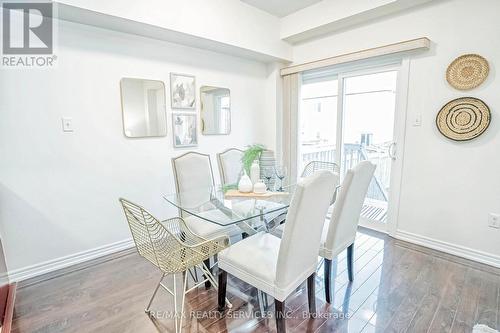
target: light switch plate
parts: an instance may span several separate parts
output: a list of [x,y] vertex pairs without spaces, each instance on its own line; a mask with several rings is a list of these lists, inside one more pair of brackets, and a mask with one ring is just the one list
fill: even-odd
[[497,228],[500,229],[500,214],[489,213],[488,225],[493,228]]
[[417,116],[416,114],[413,122],[413,126],[418,127],[419,125],[420,127],[422,122],[422,118],[421,114],[417,114]]
[[72,118],[67,117],[63,117],[62,120],[62,126],[63,132],[73,132],[74,130],[73,125]]

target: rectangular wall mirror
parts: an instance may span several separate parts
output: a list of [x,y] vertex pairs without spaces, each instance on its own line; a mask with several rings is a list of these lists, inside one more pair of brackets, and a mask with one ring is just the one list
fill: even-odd
[[121,92],[123,122],[124,136],[133,138],[138,137],[157,137],[166,136],[167,130],[165,103],[165,88],[164,83],[160,81],[130,78],[122,78],[120,82]]
[[230,133],[231,129],[231,113],[230,90],[226,88],[213,87],[209,86],[203,86],[200,88],[201,108],[201,120],[202,134],[207,135],[226,135]]

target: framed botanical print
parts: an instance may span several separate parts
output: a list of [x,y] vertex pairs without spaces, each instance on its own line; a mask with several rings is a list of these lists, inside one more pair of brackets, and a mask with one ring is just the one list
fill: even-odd
[[195,80],[195,76],[183,74],[174,73],[170,73],[170,83],[171,101],[171,105],[172,109],[186,109],[195,110],[196,91]]
[[179,148],[197,146],[198,142],[197,131],[197,114],[180,114],[172,114],[173,137],[174,143],[174,148]]

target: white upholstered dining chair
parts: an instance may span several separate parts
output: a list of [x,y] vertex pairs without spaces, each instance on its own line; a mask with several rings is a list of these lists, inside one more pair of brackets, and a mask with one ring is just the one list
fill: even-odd
[[[210,155],[196,152],[188,152],[172,159],[172,165],[176,190],[177,193],[188,193],[191,191],[214,187],[215,185]],[[210,238],[222,235],[231,236],[241,234],[241,230],[236,226],[223,227],[188,214],[180,210],[180,214],[184,219],[189,228],[199,235],[206,238]],[[207,190],[207,195],[210,193]]]
[[331,303],[331,274],[332,260],[341,252],[347,249],[347,266],[349,281],[353,282],[353,256],[354,242],[361,211],[369,185],[373,176],[376,166],[368,161],[362,161],[355,167],[347,172],[342,183],[336,200],[333,206],[333,211],[330,219],[325,222],[319,251],[319,255],[324,258],[324,278],[326,299],[327,303]]
[[230,148],[217,154],[217,158],[220,176],[221,181],[222,185],[237,184],[240,176],[243,169],[242,158],[244,154],[242,150],[235,148]]
[[[209,199],[210,191],[206,191],[207,198],[191,198],[190,193],[203,194],[206,192],[196,190],[204,189],[208,189],[215,186],[211,162],[210,155],[196,152],[188,152],[172,159],[172,167],[174,176],[176,191],[178,193],[188,193],[184,198],[186,200],[192,200],[200,202],[211,200]],[[189,214],[179,209],[179,214],[184,220],[187,226],[195,233],[204,238],[209,239],[221,236],[231,237],[237,235],[241,235],[241,229],[234,225],[223,227]],[[210,270],[215,263],[216,259],[214,256],[214,262],[212,266],[208,257],[205,261],[205,264]],[[213,212],[205,212],[208,214],[222,214],[215,209]],[[207,281],[204,286],[210,287],[211,281]]]
[[[337,177],[337,184],[339,181],[339,168],[337,164],[332,162],[314,160],[307,163],[302,171],[301,178],[304,178],[309,176],[320,170],[328,170],[334,173]],[[336,199],[336,197],[338,186],[337,186],[334,191],[332,198],[331,205]],[[332,207],[330,207],[328,213],[332,213],[331,212]]]
[[307,279],[310,312],[315,312],[315,274],[322,229],[333,189],[336,185],[336,177],[330,171],[319,171],[312,176],[302,180],[297,185],[289,208],[287,220],[281,239],[269,233],[261,232],[251,236],[235,244],[219,253],[219,310],[224,311],[228,273],[272,296],[275,300],[275,309],[277,329],[279,333],[285,332],[285,299],[301,284]]

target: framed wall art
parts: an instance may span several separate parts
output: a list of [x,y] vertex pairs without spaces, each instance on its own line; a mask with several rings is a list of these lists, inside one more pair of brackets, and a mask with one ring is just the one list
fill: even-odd
[[171,101],[171,105],[172,109],[182,109],[195,111],[196,101],[196,93],[195,76],[183,74],[174,73],[170,73],[170,83]]

